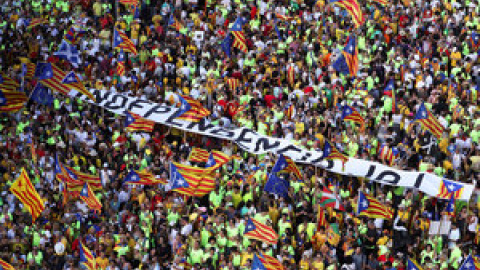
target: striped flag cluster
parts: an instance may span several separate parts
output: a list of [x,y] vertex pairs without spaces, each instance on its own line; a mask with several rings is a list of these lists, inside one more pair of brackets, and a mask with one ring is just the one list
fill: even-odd
[[381,203],[376,199],[371,196],[364,193],[360,191],[358,197],[357,208],[358,206],[357,213],[359,215],[364,215],[372,218],[389,219],[393,219],[393,213],[392,209],[386,206]]
[[329,3],[335,4],[347,10],[347,11],[352,17],[354,23],[357,28],[361,26],[364,22],[365,20],[360,6],[357,0],[329,0]]
[[13,266],[1,259],[0,260],[0,269],[5,270],[15,270],[15,268]]
[[141,116],[132,112],[125,112],[125,125],[126,131],[131,132],[137,132],[141,131],[148,132],[152,132],[154,128],[155,124],[155,122],[146,119],[141,117]]
[[11,186],[10,190],[28,209],[32,216],[32,224],[38,218],[45,208],[44,203],[42,199],[32,184],[24,168],[22,168],[21,174]]
[[278,236],[274,229],[270,227],[265,225],[258,221],[252,218],[248,218],[250,219],[247,221],[245,229],[244,234],[245,237],[261,241],[262,242],[275,245],[276,244],[278,240]]
[[379,158],[385,161],[387,161],[390,166],[392,166],[393,165],[395,160],[399,155],[400,154],[399,150],[395,147],[390,147],[387,145],[382,145],[379,150]]

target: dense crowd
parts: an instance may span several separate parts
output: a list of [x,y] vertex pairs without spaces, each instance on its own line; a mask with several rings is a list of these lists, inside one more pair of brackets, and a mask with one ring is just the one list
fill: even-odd
[[[480,171],[480,131],[478,37],[480,4],[475,0],[464,1],[448,0],[437,1],[391,0],[384,6],[374,1],[359,1],[365,18],[363,25],[356,29],[348,12],[323,0],[245,0],[139,1],[139,17],[126,5],[107,0],[4,0],[1,7],[0,26],[0,63],[3,74],[18,81],[29,94],[37,83],[37,78],[26,80],[21,77],[21,63],[49,62],[79,74],[85,86],[138,97],[162,104],[171,104],[176,94],[191,95],[211,111],[208,121],[226,128],[248,127],[263,135],[286,139],[301,147],[312,150],[321,149],[327,139],[348,156],[388,164],[378,153],[382,145],[399,148],[399,154],[391,166],[408,171],[427,171],[449,179],[476,185]],[[455,216],[445,215],[447,201],[427,196],[416,190],[381,184],[300,164],[301,180],[290,174],[288,197],[281,197],[263,191],[266,179],[278,157],[272,154],[253,155],[243,151],[231,142],[178,130],[157,123],[152,133],[125,132],[123,117],[86,102],[53,92],[54,100],[50,107],[29,100],[20,112],[0,114],[0,257],[17,269],[86,269],[79,262],[79,243],[86,245],[95,254],[98,270],[163,269],[251,269],[253,255],[261,252],[277,258],[286,269],[345,270],[406,270],[407,257],[414,259],[425,269],[458,269],[467,256],[477,254],[479,197],[475,191],[470,202],[457,201]],[[124,185],[122,181],[131,169],[148,171],[160,178],[168,179],[170,161],[203,167],[188,158],[193,146],[242,157],[230,161],[217,171],[215,190],[203,197],[188,197],[171,190],[169,185],[140,186]],[[103,206],[100,213],[92,211],[80,200],[73,199],[64,203],[60,182],[54,177],[56,155],[63,162],[78,171],[102,177],[102,189],[95,193]],[[33,225],[31,216],[9,189],[24,167],[47,207]],[[82,54],[82,64],[77,67],[53,55],[67,31],[73,24],[88,29],[77,45]],[[327,223],[339,225],[339,243],[330,242],[325,226],[317,226],[318,203],[324,187],[337,194],[346,210],[327,209]],[[395,211],[391,221],[356,216],[358,190],[367,191]],[[359,72],[355,78],[337,72],[332,66],[350,36],[356,36],[358,44]],[[124,30],[136,46],[139,55],[127,54],[126,73],[120,77],[115,72],[120,52],[111,48],[114,26]],[[280,238],[275,246],[242,236],[249,216],[274,228]],[[408,128],[422,101],[446,128],[439,140],[419,125]],[[244,17],[247,53],[233,47],[229,58],[220,45],[237,17]],[[340,119],[343,104],[357,109],[365,120],[365,130]],[[429,225],[436,220],[451,220],[451,227],[441,234],[430,230]],[[27,25],[33,18],[45,18],[48,22],[30,29]],[[27,141],[33,139],[38,160],[34,163]],[[173,18],[184,26],[180,29],[170,26]],[[232,77],[240,84],[234,89],[228,83]],[[395,92],[384,89],[393,79]],[[293,81],[286,75],[291,66],[294,71]],[[290,18],[273,20],[277,13]]]

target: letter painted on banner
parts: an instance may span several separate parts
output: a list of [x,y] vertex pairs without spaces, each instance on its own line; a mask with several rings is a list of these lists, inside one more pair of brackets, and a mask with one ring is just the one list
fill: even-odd
[[[339,160],[324,160],[322,150],[309,150],[295,146],[291,141],[259,135],[254,131],[243,127],[227,129],[214,125],[205,120],[195,123],[177,120],[176,115],[180,109],[170,106],[162,105],[134,97],[129,97],[119,94],[113,94],[109,91],[91,89],[91,93],[97,98],[95,102],[73,90],[69,95],[102,107],[116,114],[123,114],[128,110],[152,121],[186,131],[232,141],[244,150],[253,154],[261,154],[267,152],[286,155],[296,162],[320,167],[338,174],[365,178],[386,184],[418,189],[430,196],[437,196],[443,179],[431,173],[407,172],[375,162],[353,158],[349,158],[344,167]],[[469,200],[475,188],[472,184],[461,183],[464,188],[460,200]]]

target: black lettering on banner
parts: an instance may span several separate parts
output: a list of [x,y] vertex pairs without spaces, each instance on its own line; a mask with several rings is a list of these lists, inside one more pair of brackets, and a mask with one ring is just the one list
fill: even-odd
[[366,175],[365,174],[365,178],[367,178],[371,179],[375,171],[376,167],[376,166],[372,164],[371,166],[370,164],[370,167]]
[[198,131],[202,132],[206,132],[206,131],[215,127],[215,126],[209,123],[205,123],[207,122],[203,119],[201,121],[197,122],[191,122],[187,127],[187,129],[194,129],[194,128],[198,129]]
[[297,147],[293,145],[289,145],[285,147],[285,148],[277,150],[277,154],[282,154],[286,152],[292,151],[294,152],[301,153],[302,151],[302,149]]
[[180,122],[176,122],[174,121],[176,117],[177,113],[173,113],[165,122],[166,124],[170,124],[176,127],[183,127],[183,124]]
[[149,102],[144,100],[136,99],[132,101],[129,105],[127,109],[129,110],[127,111],[132,111],[133,108],[143,109],[145,107],[141,104],[147,104],[147,105],[151,103]]
[[424,173],[419,173],[416,179],[414,186],[415,188],[419,189],[423,181],[423,179],[425,175]]
[[[97,105],[99,105],[105,100],[107,100],[111,93],[109,92],[103,92],[96,89],[94,89],[92,94],[94,95]],[[103,97],[102,94],[102,93],[104,93]],[[83,94],[82,96],[84,96]]]
[[312,154],[308,152],[307,152],[301,157],[300,161],[306,161],[310,156],[311,158]]
[[234,140],[234,142],[238,144],[241,147],[245,149],[251,149],[242,143],[251,143],[252,141],[252,139],[250,138],[246,138],[246,136],[248,133],[255,134],[252,130],[244,128],[239,135],[237,139]]
[[313,160],[309,161],[309,163],[315,166],[319,166],[324,167],[319,164],[323,161],[324,161],[323,154],[322,156]]
[[[104,106],[108,109],[113,110],[117,110],[125,107],[126,104],[128,100],[128,98],[122,95],[120,95],[116,94],[115,96],[114,94],[111,100],[113,101],[106,102]],[[120,105],[116,105],[119,98],[121,101]]]
[[275,148],[277,148],[280,144],[280,142],[278,141],[273,142],[275,143],[270,144],[270,140],[269,140],[266,138],[261,138],[257,140],[255,144],[255,148],[254,151],[257,152],[261,150],[259,149],[262,149],[266,151],[270,151]]
[[335,164],[333,160],[327,159],[326,162],[327,162],[327,166],[322,166],[323,168],[329,170],[334,168],[334,164]]
[[[154,105],[147,111],[143,117],[145,118],[149,118],[151,116],[155,114],[163,114],[171,111],[172,110],[170,107],[159,105]],[[162,122],[156,121],[154,121],[160,123]]]
[[[397,173],[393,171],[387,170],[382,172],[376,177],[375,181],[382,181],[387,182],[391,184],[396,185],[399,181],[400,183],[401,176]],[[392,180],[389,180],[390,177],[392,177]]]
[[229,140],[233,139],[235,133],[222,128],[216,128],[218,129],[213,129],[209,132],[212,134],[217,135],[222,138],[225,138]]

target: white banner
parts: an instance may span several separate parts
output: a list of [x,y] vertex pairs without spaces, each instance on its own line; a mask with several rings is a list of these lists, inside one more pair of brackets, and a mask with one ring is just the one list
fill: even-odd
[[[322,160],[323,151],[309,151],[296,146],[288,140],[274,138],[258,134],[254,131],[246,128],[227,129],[207,123],[193,123],[176,120],[175,116],[179,108],[159,104],[137,98],[109,92],[110,91],[92,89],[91,91],[96,98],[96,103],[75,91],[70,92],[71,96],[93,103],[117,114],[122,114],[126,111],[131,111],[147,119],[185,131],[214,137],[235,142],[241,148],[249,153],[260,154],[271,152],[277,154],[283,154],[293,159],[295,162],[317,166],[339,174],[366,178],[384,184],[418,189],[430,196],[437,196],[442,184],[442,178],[429,173],[411,172],[399,170],[374,162],[354,158],[350,158],[343,171],[341,161]],[[464,189],[460,199],[469,200],[474,189],[474,185],[462,183]]]

